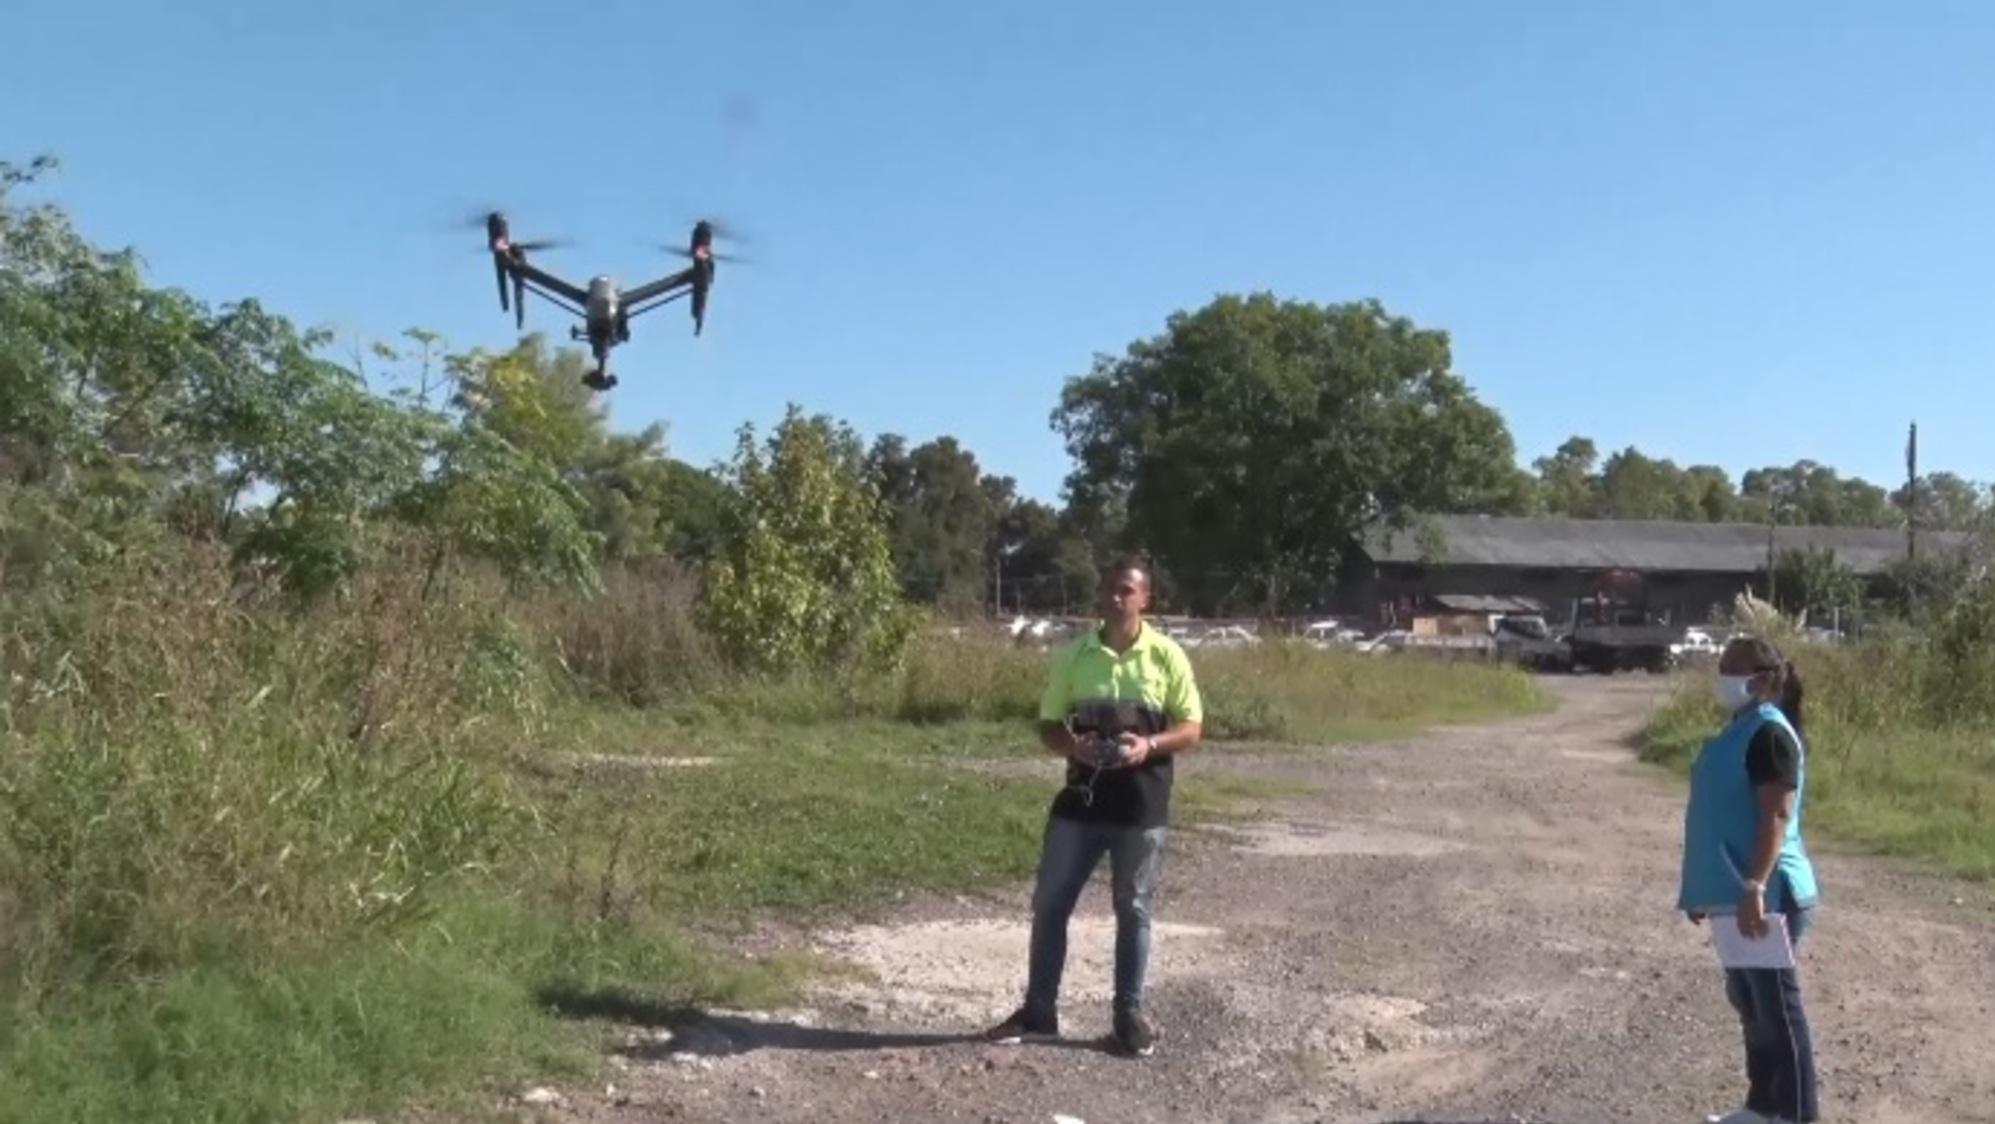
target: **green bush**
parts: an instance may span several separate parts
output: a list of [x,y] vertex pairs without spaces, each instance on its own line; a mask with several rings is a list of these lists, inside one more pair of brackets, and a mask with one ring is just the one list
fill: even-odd
[[843,666],[883,667],[897,663],[914,622],[902,600],[890,548],[889,517],[865,471],[862,448],[854,432],[823,417],[806,418],[793,406],[762,448],[756,445],[752,428],[743,426],[728,477],[734,499],[721,524],[714,557],[708,564],[700,609],[703,628],[737,667],[778,674]]

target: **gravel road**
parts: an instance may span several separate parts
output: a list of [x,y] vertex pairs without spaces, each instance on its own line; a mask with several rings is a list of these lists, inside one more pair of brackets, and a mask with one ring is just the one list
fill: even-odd
[[[821,986],[806,1008],[782,1012],[671,1014],[611,1032],[615,1086],[559,1090],[531,1115],[582,1124],[670,1121],[1135,1121],[1683,1124],[1740,1102],[1739,1043],[1705,931],[1671,912],[1681,802],[1676,780],[1635,763],[1630,739],[1662,691],[1659,680],[1591,677],[1547,681],[1561,703],[1552,715],[1377,744],[1283,753],[1209,744],[1180,766],[1180,787],[1223,773],[1282,778],[1308,789],[1270,802],[1265,820],[1176,835],[1167,862],[1152,969],[1151,1009],[1164,1037],[1154,1058],[1130,1061],[1105,1052],[1111,930],[1104,869],[1083,900],[1072,941],[1060,1043],[1001,1047],[963,1037],[1008,1012],[1023,985],[1027,886],[996,887],[988,898],[918,902],[851,928],[801,935],[814,947],[864,970]],[[1803,958],[1828,1120],[1881,1124],[1995,1121],[1995,890],[1815,845],[1826,901]]]

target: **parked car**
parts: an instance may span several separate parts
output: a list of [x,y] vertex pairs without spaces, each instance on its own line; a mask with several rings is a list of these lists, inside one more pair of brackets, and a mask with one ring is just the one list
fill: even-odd
[[1355,642],[1354,649],[1363,654],[1376,655],[1398,650],[1403,647],[1412,634],[1402,629],[1392,629]]
[[1678,664],[1697,664],[1716,660],[1722,653],[1722,645],[1707,631],[1701,628],[1692,627],[1686,629],[1682,638],[1670,646],[1671,659]]
[[1496,618],[1492,632],[1498,658],[1533,670],[1548,671],[1571,671],[1573,662],[1572,650],[1565,637],[1554,634],[1542,616],[1533,614],[1514,614]]
[[1362,630],[1350,627],[1332,618],[1311,623],[1303,630],[1301,637],[1307,643],[1319,648],[1347,648],[1355,646],[1365,636]]
[[1209,629],[1192,642],[1192,646],[1203,647],[1238,647],[1254,645],[1260,643],[1260,638],[1242,625],[1223,625]]

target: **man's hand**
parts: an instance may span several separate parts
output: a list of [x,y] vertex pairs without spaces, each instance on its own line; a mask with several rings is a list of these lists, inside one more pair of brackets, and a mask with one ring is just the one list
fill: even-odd
[[1150,743],[1148,738],[1131,732],[1123,732],[1117,737],[1122,751],[1121,767],[1136,767],[1144,763],[1150,755]]
[[1043,747],[1053,753],[1075,761],[1084,758],[1085,742],[1074,734],[1065,723],[1042,720],[1039,725],[1040,739]]
[[1740,932],[1749,938],[1756,939],[1762,938],[1769,929],[1764,914],[1764,905],[1760,890],[1749,888],[1742,895],[1738,906],[1737,921]]

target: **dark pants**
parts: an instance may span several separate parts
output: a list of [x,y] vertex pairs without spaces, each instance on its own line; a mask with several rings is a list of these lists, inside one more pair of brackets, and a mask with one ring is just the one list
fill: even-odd
[[[1818,1120],[1816,1078],[1809,1027],[1802,1006],[1798,972],[1794,969],[1734,969],[1725,971],[1727,995],[1740,1017],[1744,1034],[1748,1088],[1746,1107],[1764,1116],[1804,1124]],[[1796,946],[1812,918],[1812,907],[1788,914],[1789,931]],[[1713,923],[1733,924],[1731,917],[1713,917]]]
[[1111,861],[1113,904],[1116,918],[1114,1001],[1116,1009],[1137,1010],[1141,1006],[1149,954],[1152,908],[1160,876],[1167,829],[1130,827],[1088,823],[1051,816],[1046,827],[1033,904],[1027,1007],[1038,1013],[1054,1013],[1066,960],[1068,924],[1081,894],[1104,853]]

